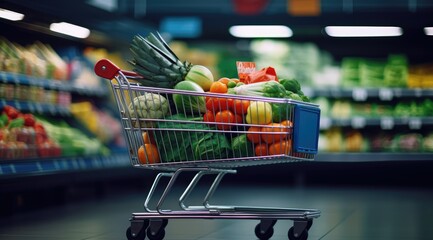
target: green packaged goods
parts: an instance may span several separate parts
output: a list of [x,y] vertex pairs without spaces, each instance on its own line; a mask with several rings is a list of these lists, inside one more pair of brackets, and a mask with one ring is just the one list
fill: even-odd
[[227,157],[231,149],[229,142],[224,134],[210,131],[208,130],[215,130],[206,125],[201,122],[202,117],[193,118],[180,114],[176,114],[164,119],[169,121],[159,122],[154,131],[154,135],[160,154],[161,159],[168,162],[204,160],[217,159]]

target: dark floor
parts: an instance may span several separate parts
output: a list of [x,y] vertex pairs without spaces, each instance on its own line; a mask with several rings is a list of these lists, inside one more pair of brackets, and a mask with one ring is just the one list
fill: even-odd
[[[263,185],[223,182],[213,198],[213,203],[235,205],[312,208],[321,210],[321,216],[315,220],[309,232],[309,239],[338,240],[422,240],[433,239],[433,191],[426,189],[387,187],[310,187],[278,185]],[[1,217],[0,239],[5,240],[37,239],[52,240],[113,240],[126,239],[125,231],[129,225],[129,219],[132,212],[141,212],[147,189],[129,188],[110,190],[102,197],[77,197],[63,203],[14,213]],[[197,220],[176,219],[170,220],[166,228],[166,240],[199,239],[213,240],[222,239],[250,240],[257,239],[253,231],[258,220]],[[275,225],[273,239],[288,239],[287,231],[294,223],[290,220],[281,220]],[[198,193],[191,196],[193,201]],[[170,200],[167,205],[171,205],[174,201]]]

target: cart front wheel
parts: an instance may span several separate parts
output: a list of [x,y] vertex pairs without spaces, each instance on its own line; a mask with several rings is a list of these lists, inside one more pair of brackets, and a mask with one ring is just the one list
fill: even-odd
[[268,228],[266,231],[262,231],[261,229],[261,225],[260,223],[256,225],[255,230],[255,235],[261,240],[267,240],[271,238],[274,232],[274,231],[273,227]]
[[306,229],[304,229],[300,235],[296,236],[295,235],[294,231],[294,227],[291,227],[288,232],[288,236],[289,240],[307,240],[308,238],[308,230]]
[[127,232],[126,230],[126,235],[128,240],[144,240],[146,236],[146,234],[145,230],[141,230],[137,235],[133,236],[132,234],[131,227],[128,227]]

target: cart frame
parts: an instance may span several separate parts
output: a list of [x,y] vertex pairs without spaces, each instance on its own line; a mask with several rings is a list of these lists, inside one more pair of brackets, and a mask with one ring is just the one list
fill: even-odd
[[[130,83],[129,79],[141,78],[136,73],[122,70],[106,59],[102,59],[95,64],[95,72],[98,76],[110,80],[114,79],[118,82],[111,81],[111,85],[119,111],[133,167],[163,171],[156,176],[143,205],[145,212],[132,213],[130,220],[130,225],[126,233],[128,240],[143,240],[147,237],[152,240],[164,239],[165,231],[169,219],[241,219],[260,220],[255,229],[256,236],[262,240],[271,238],[273,234],[273,227],[278,220],[293,220],[293,226],[289,229],[288,236],[290,240],[306,240],[314,218],[318,218],[322,212],[316,209],[284,208],[213,205],[209,202],[224,176],[229,173],[234,174],[238,171],[234,169],[239,167],[313,160],[317,151],[320,110],[317,105],[284,99],[285,100],[255,97],[255,100],[263,100],[280,103],[285,103],[294,106],[292,118],[294,122],[292,137],[293,144],[291,154],[283,154],[264,157],[231,157],[216,159],[151,163],[145,164],[139,162],[135,153],[142,140],[137,141],[137,133],[133,131],[136,127],[140,131],[152,129],[152,127],[137,125],[139,119],[136,105],[132,107],[132,114],[128,112],[128,106],[132,105],[131,97],[138,92],[148,92],[155,93],[164,92],[172,94],[188,94],[194,96],[228,97],[220,94],[202,93],[170,89],[159,89],[144,87],[137,84]],[[179,176],[187,172],[195,172],[194,176],[178,199],[179,210],[166,209],[163,205]],[[187,205],[186,201],[204,175],[214,175],[213,181],[202,201],[202,205],[196,206]],[[156,190],[161,187],[161,180],[168,177],[169,180],[158,200],[155,209],[150,208],[150,202],[155,196]],[[307,131],[313,131],[308,140],[300,134]],[[252,97],[244,96],[235,96],[241,100],[248,100]],[[147,118],[146,122],[159,121],[164,121]],[[227,132],[235,134],[237,130]],[[194,131],[190,129],[186,131]]]

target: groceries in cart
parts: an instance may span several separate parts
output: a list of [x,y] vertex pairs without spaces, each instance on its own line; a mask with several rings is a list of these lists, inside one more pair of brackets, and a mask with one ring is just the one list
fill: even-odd
[[[230,206],[210,204],[210,200],[221,180],[227,173],[237,173],[233,168],[307,160],[313,160],[318,148],[320,110],[317,105],[309,103],[309,99],[303,93],[297,80],[278,78],[276,69],[268,67],[256,71],[254,62],[237,63],[238,77],[225,77],[215,80],[210,70],[203,66],[180,61],[159,34],[145,37],[136,36],[131,44],[133,72],[121,70],[107,59],[100,60],[95,66],[96,74],[107,79],[114,79],[111,83],[129,152],[132,165],[136,167],[159,170],[165,170],[156,176],[144,204],[145,212],[133,213],[126,235],[129,240],[142,240],[146,238],[160,240],[165,237],[165,228],[170,218],[209,219],[253,219],[260,220],[253,231],[259,239],[268,239],[272,237],[277,220],[294,220],[294,225],[288,231],[289,239],[306,240],[314,218],[320,217],[320,211],[315,209],[254,207],[244,206]],[[179,209],[165,209],[163,204],[172,191],[176,178],[186,172],[196,172],[185,190],[178,199]],[[200,206],[188,206],[186,200],[203,175],[214,175],[214,180]],[[155,208],[151,209],[149,203],[159,185],[160,178],[170,178]]]
[[[216,79],[207,67],[180,60],[159,34],[155,35],[151,33],[146,38],[138,35],[134,37],[130,47],[133,59],[129,61],[133,68],[133,72],[121,71],[113,88],[122,116],[122,120],[129,143],[131,155],[137,165],[155,164],[188,163],[200,164],[205,161],[230,161],[242,158],[253,160],[279,157],[284,158],[301,158],[312,159],[317,151],[318,126],[320,111],[316,105],[309,103],[309,99],[302,91],[300,84],[294,79],[285,79],[277,76],[277,70],[270,66],[257,70],[254,62],[238,62],[233,64],[238,70],[238,76],[229,76]],[[296,121],[296,117],[309,118]],[[297,141],[297,135],[301,136],[302,141]],[[116,73],[111,73],[111,78],[115,77]],[[152,140],[146,141],[143,135]]]

